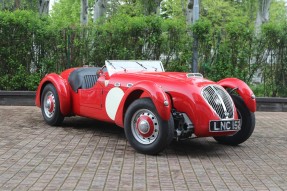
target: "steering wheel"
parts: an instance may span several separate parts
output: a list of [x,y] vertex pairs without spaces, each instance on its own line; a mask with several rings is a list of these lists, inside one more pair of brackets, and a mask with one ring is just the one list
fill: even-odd
[[97,70],[96,75],[97,75],[97,79],[98,78],[103,75],[104,72],[107,71],[106,66],[105,65],[100,68],[102,69]]
[[103,65],[101,68],[102,72],[106,72],[107,70],[106,65]]

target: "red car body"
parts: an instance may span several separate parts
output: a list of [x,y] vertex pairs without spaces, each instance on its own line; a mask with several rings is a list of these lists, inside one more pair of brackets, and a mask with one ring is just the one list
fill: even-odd
[[[153,112],[163,121],[169,121],[172,117],[173,138],[186,138],[192,135],[199,137],[205,137],[209,136],[218,137],[228,137],[237,133],[242,127],[242,120],[238,113],[238,109],[226,89],[236,92],[236,97],[239,97],[245,108],[252,114],[256,111],[256,104],[255,97],[251,89],[241,80],[234,78],[228,78],[215,82],[205,79],[199,74],[172,72],[164,72],[161,62],[155,61],[106,61],[106,67],[100,68],[91,67],[73,68],[66,70],[59,75],[54,73],[46,75],[39,84],[36,95],[36,105],[42,108],[43,116],[47,118],[47,122],[52,125],[57,125],[61,120],[50,122],[50,116],[59,115],[63,117],[76,115],[113,123],[121,127],[126,128],[125,123],[125,116],[128,109],[133,102],[140,99],[150,99],[156,111]],[[149,117],[138,117],[137,120],[141,125],[135,124],[136,136],[144,136],[139,138],[139,142],[145,145],[150,145],[145,143],[144,139],[149,137],[155,130]],[[151,154],[157,153],[164,149],[152,149],[151,153],[148,148],[143,149],[135,147],[140,152]],[[44,88],[49,84],[55,88],[55,93],[50,90],[45,97],[43,94]],[[240,128],[235,127],[238,120],[240,124]],[[254,128],[253,124],[252,130],[246,139],[250,136]],[[255,123],[253,116],[251,123]],[[55,115],[57,107],[59,112]],[[58,101],[55,98],[57,93]],[[240,115],[247,112],[243,111]]]

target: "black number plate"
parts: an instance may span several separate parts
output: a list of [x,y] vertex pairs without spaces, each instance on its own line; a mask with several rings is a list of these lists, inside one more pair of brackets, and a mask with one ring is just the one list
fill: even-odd
[[239,131],[241,127],[240,120],[224,120],[219,121],[210,121],[210,125],[209,126],[210,132],[218,132],[235,131]]

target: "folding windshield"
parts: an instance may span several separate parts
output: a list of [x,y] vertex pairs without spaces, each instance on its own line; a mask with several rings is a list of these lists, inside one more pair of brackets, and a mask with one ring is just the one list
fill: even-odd
[[157,61],[139,60],[106,60],[105,63],[107,69],[110,76],[115,73],[120,72],[136,72],[140,71],[157,72],[164,72],[164,69],[162,64],[161,61]]

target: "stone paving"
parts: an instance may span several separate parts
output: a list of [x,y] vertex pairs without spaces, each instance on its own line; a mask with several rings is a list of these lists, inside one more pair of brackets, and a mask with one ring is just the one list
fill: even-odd
[[211,138],[204,138],[189,140],[181,142],[174,142],[163,152],[155,157],[136,153],[126,141],[123,129],[113,125],[79,117],[66,118],[61,127],[52,127],[45,124],[42,118],[40,109],[35,107],[0,106],[0,190],[124,190],[228,190],[287,190],[287,112],[276,113],[260,112],[256,113],[257,122],[255,131],[250,139],[240,146],[232,147],[218,144]]

